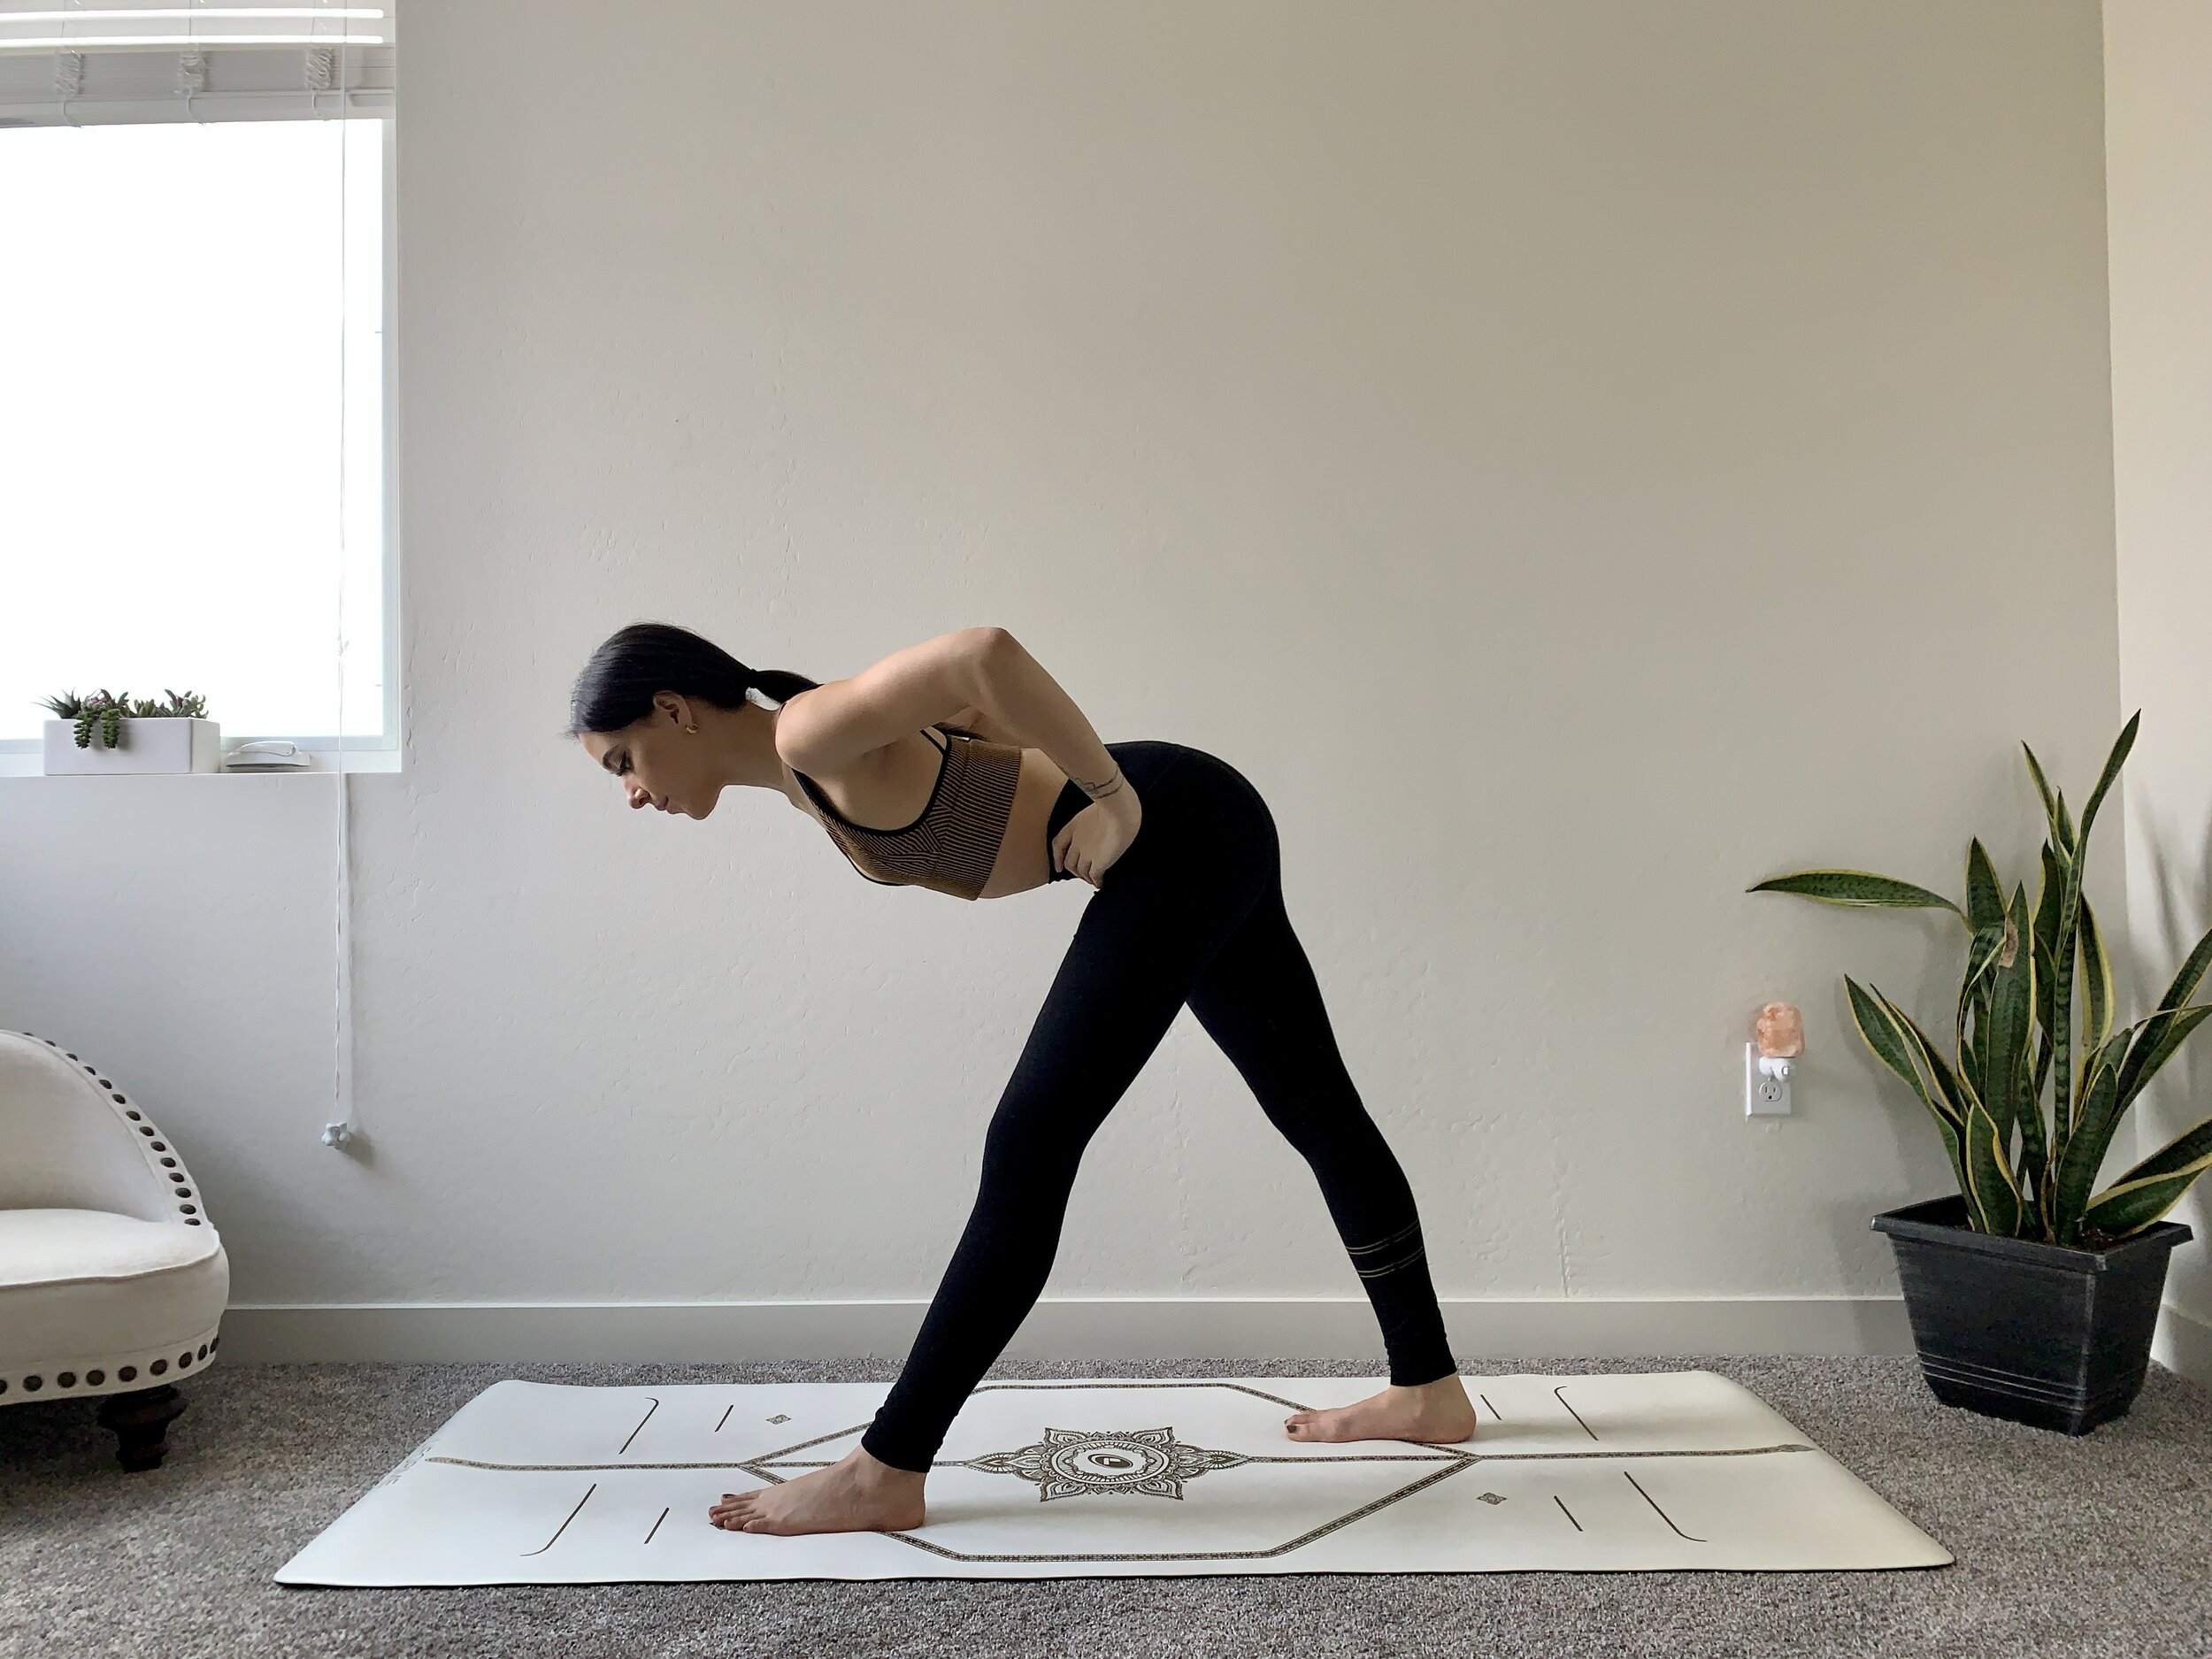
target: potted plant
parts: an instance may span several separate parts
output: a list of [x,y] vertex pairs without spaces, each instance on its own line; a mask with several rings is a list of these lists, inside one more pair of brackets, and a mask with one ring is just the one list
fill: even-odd
[[205,698],[198,693],[168,691],[166,703],[102,691],[87,697],[72,692],[47,699],[43,705],[57,717],[43,723],[43,769],[46,773],[165,773],[220,771],[220,725],[206,718]]
[[[2212,1118],[2196,1125],[2091,1195],[2108,1148],[2130,1106],[2212,1008],[2189,1002],[2212,959],[2212,932],[2199,941],[2148,1018],[2115,1032],[2114,982],[2103,936],[2082,888],[2090,826],[2138,732],[2139,710],[2121,733],[2077,826],[2026,744],[2027,764],[2047,815],[2039,894],[2032,912],[2023,883],[2008,899],[1978,838],[1966,855],[1966,909],[1924,887],[1855,869],[1805,870],[1752,887],[1851,907],[1940,908],[1957,915],[1970,936],[1949,1057],[1894,1002],[1845,976],[1852,1015],[1870,1049],[1911,1087],[1933,1118],[1959,1186],[1956,1194],[1885,1212],[1871,1224],[1891,1238],[1924,1378],[1944,1402],[2078,1435],[2125,1411],[2140,1389],[2171,1248],[2193,1236],[2189,1227],[2160,1219],[2212,1163]],[[2085,991],[2075,1031],[2077,961]],[[2042,1097],[2047,1079],[2055,1080],[2047,1116]]]

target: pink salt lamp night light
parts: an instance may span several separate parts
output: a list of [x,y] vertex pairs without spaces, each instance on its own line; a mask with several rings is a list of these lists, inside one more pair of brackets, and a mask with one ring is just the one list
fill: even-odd
[[1801,1016],[1793,1004],[1776,1001],[1762,1007],[1756,1019],[1756,1041],[1760,1055],[1759,1070],[1766,1075],[1785,1079],[1789,1076],[1791,1061],[1803,1053]]

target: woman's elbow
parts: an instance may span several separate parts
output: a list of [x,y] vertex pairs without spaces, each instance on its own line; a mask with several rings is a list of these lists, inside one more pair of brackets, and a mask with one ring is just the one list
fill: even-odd
[[995,672],[1021,656],[1022,649],[1009,630],[994,626],[968,629],[971,678],[979,682],[987,682]]

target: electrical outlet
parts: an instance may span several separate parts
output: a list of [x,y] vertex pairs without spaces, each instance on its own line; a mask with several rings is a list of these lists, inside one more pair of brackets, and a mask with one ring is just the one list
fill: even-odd
[[1746,1046],[1746,1114],[1750,1117],[1787,1115],[1792,1112],[1791,1079],[1770,1077],[1761,1071],[1756,1041],[1747,1041]]

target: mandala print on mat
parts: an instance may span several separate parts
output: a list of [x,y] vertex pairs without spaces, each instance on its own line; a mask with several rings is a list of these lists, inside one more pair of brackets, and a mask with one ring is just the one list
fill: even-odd
[[990,1454],[967,1461],[966,1467],[982,1471],[1016,1475],[1038,1484],[1041,1502],[1089,1494],[1131,1493],[1180,1500],[1182,1483],[1209,1471],[1237,1466],[1248,1461],[1242,1455],[1178,1442],[1171,1426],[1146,1430],[1094,1432],[1045,1428],[1043,1440],[1013,1451]]

